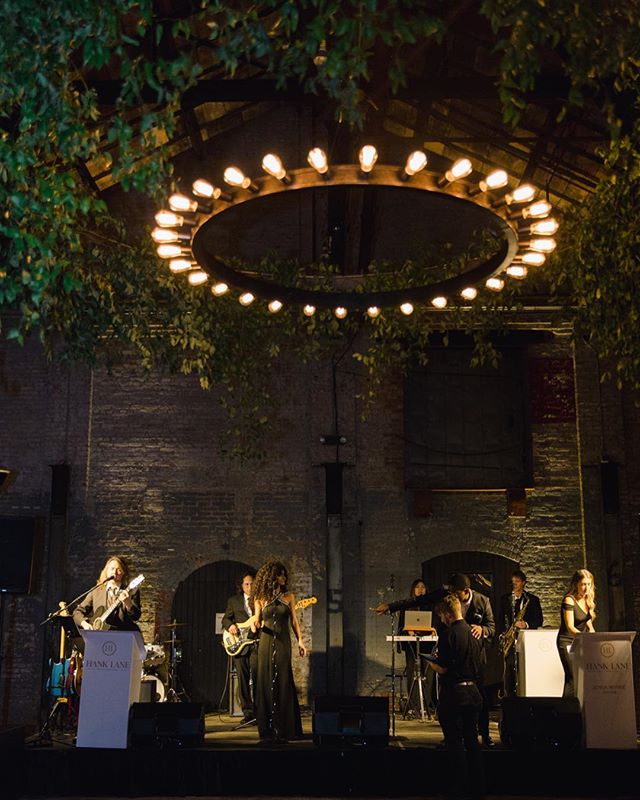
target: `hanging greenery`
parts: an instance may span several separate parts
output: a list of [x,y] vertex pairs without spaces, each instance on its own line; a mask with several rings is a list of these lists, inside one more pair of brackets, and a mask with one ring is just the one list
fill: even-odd
[[[87,176],[86,162],[101,163],[123,187],[159,199],[171,184],[172,168],[169,151],[182,95],[211,67],[230,75],[251,74],[257,63],[283,82],[297,79],[307,92],[327,95],[341,118],[355,125],[362,120],[375,58],[383,54],[392,91],[403,84],[412,47],[447,36],[446,21],[428,0],[350,0],[266,0],[254,3],[176,3],[174,17],[158,17],[152,0],[116,0],[101,4],[91,0],[2,0],[3,35],[0,39],[0,311],[4,336],[21,341],[34,330],[52,351],[52,341],[62,341],[65,355],[92,359],[113,352],[113,342],[127,342],[137,349],[144,365],[197,373],[202,386],[218,385],[235,392],[231,413],[248,413],[261,424],[264,416],[253,402],[257,380],[283,349],[292,348],[306,359],[335,345],[337,336],[353,335],[354,319],[339,324],[329,313],[304,322],[285,311],[274,318],[223,300],[212,312],[209,298],[165,274],[148,248],[128,238]],[[637,202],[640,142],[638,130],[640,45],[638,0],[621,4],[568,0],[483,0],[478,11],[493,25],[502,62],[498,83],[507,122],[516,122],[527,93],[548,62],[560,67],[570,84],[566,107],[595,101],[602,106],[612,141],[605,162],[610,172],[589,202],[576,212],[555,263],[554,281],[576,312],[580,330],[602,354],[617,359],[617,379],[640,384],[640,345],[631,333],[638,314],[638,225],[632,210]],[[428,313],[407,318],[387,313],[368,326],[368,344],[357,349],[373,380],[380,367],[421,356],[431,326],[423,324]],[[488,298],[481,313],[452,311],[439,319],[477,331],[496,321],[485,309],[512,306],[515,300]],[[92,82],[106,77],[114,81],[109,114],[100,103]],[[478,340],[479,358],[491,355]]]

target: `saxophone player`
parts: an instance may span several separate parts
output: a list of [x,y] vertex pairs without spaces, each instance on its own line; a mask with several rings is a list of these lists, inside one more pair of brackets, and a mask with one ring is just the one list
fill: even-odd
[[538,597],[525,589],[527,578],[524,572],[518,569],[513,571],[511,577],[512,591],[502,596],[498,621],[500,628],[500,639],[504,660],[504,696],[514,696],[517,692],[517,668],[515,648],[515,640],[520,630],[525,629],[535,629],[543,626],[543,615],[540,601]]

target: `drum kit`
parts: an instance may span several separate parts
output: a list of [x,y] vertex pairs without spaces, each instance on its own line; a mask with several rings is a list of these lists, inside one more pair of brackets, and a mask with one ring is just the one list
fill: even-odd
[[[177,637],[176,629],[186,624],[174,621],[159,627],[170,629],[170,639],[153,644],[146,644],[146,656],[143,663],[142,678],[143,684],[151,684],[151,697],[157,702],[178,702],[184,699],[188,700],[177,673],[177,666],[182,660],[182,649],[181,644]],[[164,647],[168,644],[168,652]]]

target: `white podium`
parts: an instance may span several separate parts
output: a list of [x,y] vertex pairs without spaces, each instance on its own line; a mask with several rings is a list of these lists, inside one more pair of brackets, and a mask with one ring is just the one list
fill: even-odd
[[89,631],[81,630],[85,645],[77,737],[77,747],[112,748],[126,748],[129,711],[131,704],[139,700],[142,666],[145,655],[145,646],[140,633],[125,631]]
[[564,685],[564,673],[558,652],[556,642],[558,629],[524,629],[520,631],[515,644],[518,662],[518,696],[529,697],[562,697]]
[[636,749],[636,724],[631,645],[636,635],[634,631],[620,632],[603,632],[576,636],[571,652],[573,658],[574,684],[582,709],[584,726],[585,744],[587,748]]

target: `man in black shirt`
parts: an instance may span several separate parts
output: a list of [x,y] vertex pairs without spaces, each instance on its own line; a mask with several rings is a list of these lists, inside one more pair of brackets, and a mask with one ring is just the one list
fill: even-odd
[[445,747],[450,757],[447,797],[455,798],[482,797],[484,783],[482,758],[478,737],[478,719],[483,700],[478,686],[481,665],[480,643],[473,635],[470,625],[463,619],[461,603],[456,595],[449,594],[436,607],[437,614],[447,630],[438,641],[438,657],[429,664],[440,676],[439,720],[444,733]]

